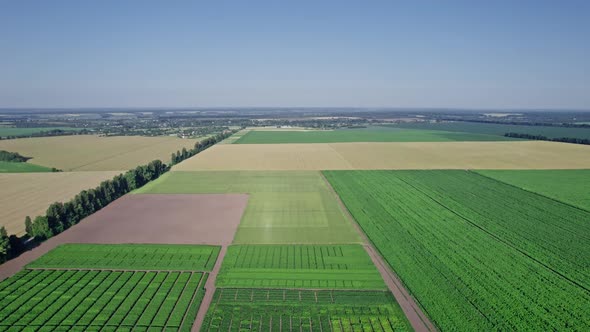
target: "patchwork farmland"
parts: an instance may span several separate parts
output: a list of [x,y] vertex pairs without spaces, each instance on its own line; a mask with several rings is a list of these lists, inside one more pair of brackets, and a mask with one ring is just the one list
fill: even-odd
[[[270,131],[245,131],[174,166],[170,172],[119,199],[74,226],[0,267],[0,329],[139,331],[332,331],[577,330],[589,329],[590,284],[588,243],[590,212],[584,209],[585,177],[590,164],[587,146],[557,143],[521,141],[485,142],[489,135],[390,129],[290,132],[278,129]],[[571,168],[576,170],[507,170],[503,169]],[[456,169],[452,170],[402,170],[398,169]]]
[[[30,328],[46,330],[124,330],[145,331],[149,329],[190,331],[204,292],[204,283],[220,248],[191,246],[125,245],[121,246],[93,245],[69,245],[55,249],[32,264],[29,268],[0,283],[0,329],[8,330]],[[162,257],[155,261],[147,257]]]

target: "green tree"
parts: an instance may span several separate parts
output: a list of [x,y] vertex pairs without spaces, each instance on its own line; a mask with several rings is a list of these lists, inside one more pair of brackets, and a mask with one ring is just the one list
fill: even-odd
[[54,235],[53,234],[53,233],[49,227],[48,220],[47,222],[47,217],[43,216],[37,216],[33,222],[32,233],[32,237],[33,235],[36,239],[43,240],[49,238]]
[[25,227],[26,233],[30,236],[32,236],[32,222],[30,216],[26,216],[25,221]]
[[6,230],[5,227],[0,227],[0,263],[4,262],[8,259],[10,250],[10,243],[8,235]]

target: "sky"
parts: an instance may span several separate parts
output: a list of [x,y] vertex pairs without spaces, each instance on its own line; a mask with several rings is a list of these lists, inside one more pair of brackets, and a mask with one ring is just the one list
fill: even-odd
[[280,107],[421,107],[503,109],[590,109],[590,1],[495,0],[447,1],[320,1],[149,1],[36,1],[0,1],[0,107]]

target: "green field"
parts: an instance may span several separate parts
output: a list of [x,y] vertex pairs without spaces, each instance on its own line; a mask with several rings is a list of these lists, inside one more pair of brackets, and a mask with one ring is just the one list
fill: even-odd
[[560,138],[564,137],[575,138],[590,139],[590,128],[570,128],[564,127],[542,126],[513,125],[507,124],[482,123],[464,122],[445,122],[439,123],[417,122],[411,123],[403,123],[387,126],[391,128],[399,128],[421,130],[446,131],[460,133],[467,133],[487,135],[495,135],[502,136],[507,133],[511,132],[525,134],[545,136],[549,138]]
[[219,246],[192,245],[132,244],[62,244],[28,265],[27,268],[68,268],[101,269],[146,270],[189,271],[211,271],[214,265],[220,250]]
[[52,172],[52,169],[47,167],[37,165],[25,162],[12,162],[0,161],[0,173],[20,173],[43,172]]
[[311,131],[250,131],[234,142],[234,144],[259,144],[282,143],[324,143],[347,142],[434,142],[457,141],[494,141],[513,140],[509,138],[475,133],[465,133],[445,131],[419,130],[379,127],[371,127],[362,129],[315,130]]
[[518,187],[533,192],[573,205],[586,210],[590,212],[590,170],[486,170],[476,171],[481,174]]
[[203,286],[207,276],[201,273],[181,272],[122,272],[86,270],[26,270],[0,283],[0,330],[14,331],[18,330],[101,331],[145,331],[149,329],[162,330],[166,329],[190,331],[200,303],[204,294]]
[[138,190],[134,193],[165,194],[213,193],[246,193],[250,195],[248,204],[233,242],[239,244],[251,243],[255,244],[318,243],[360,243],[360,237],[338,204],[337,197],[330,190],[319,172],[311,171],[199,171],[195,172],[169,172]]
[[590,248],[587,244],[590,237],[590,213],[482,176],[473,172],[461,171],[326,171],[325,175],[339,194],[349,210],[378,249],[436,325],[442,330],[588,330],[590,326],[590,268]]
[[217,289],[212,304],[208,311],[201,331],[340,331],[412,331],[411,327],[400,308],[390,293],[377,291],[365,291],[361,292],[347,291],[331,291],[264,289]]
[[302,288],[325,289],[361,289],[382,290],[387,289],[379,273],[362,245],[234,245],[229,247],[216,281],[217,287],[242,288]]
[[46,131],[56,130],[71,131],[80,131],[80,128],[64,127],[51,127],[29,128],[23,128],[1,127],[0,125],[0,137],[17,136],[27,136],[32,134],[41,132]]

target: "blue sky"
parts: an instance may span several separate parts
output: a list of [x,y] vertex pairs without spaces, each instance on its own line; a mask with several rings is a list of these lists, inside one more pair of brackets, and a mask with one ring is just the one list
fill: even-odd
[[565,108],[590,109],[590,1],[266,1],[23,1],[0,1],[0,107],[137,107],[284,106],[423,107],[500,108]]

